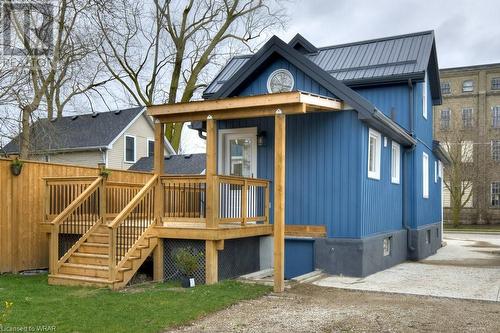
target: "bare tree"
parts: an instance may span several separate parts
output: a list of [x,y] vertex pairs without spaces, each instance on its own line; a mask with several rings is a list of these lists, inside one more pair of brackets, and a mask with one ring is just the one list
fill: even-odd
[[[9,59],[15,59],[20,66],[17,71],[17,82],[10,86],[9,93],[15,99],[20,111],[20,156],[27,159],[30,148],[31,131],[30,124],[35,112],[40,111],[41,107],[46,107],[50,119],[53,115],[55,106],[57,115],[61,116],[65,105],[76,96],[90,92],[107,83],[110,79],[101,77],[102,69],[95,65],[91,66],[89,71],[83,75],[83,64],[95,51],[94,44],[86,36],[91,36],[86,19],[86,14],[94,5],[94,0],[61,0],[54,6],[52,2],[42,0],[25,3],[17,3],[10,0],[6,0],[4,4],[13,32],[22,45],[21,52],[11,54]],[[23,6],[20,14],[18,6]]]
[[[206,85],[205,77],[211,66],[235,50],[244,47],[251,52],[266,33],[283,25],[285,17],[279,0],[153,0],[142,2],[122,0],[118,3],[108,3],[96,13],[96,21],[104,36],[100,54],[102,60],[114,77],[134,99],[136,103],[147,106],[158,103],[188,102]],[[183,123],[167,124],[166,136],[176,151],[179,147]]]

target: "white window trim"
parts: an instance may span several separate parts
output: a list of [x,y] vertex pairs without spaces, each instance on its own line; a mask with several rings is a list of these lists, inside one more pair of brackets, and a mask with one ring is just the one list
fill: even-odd
[[[380,180],[381,158],[381,150],[382,138],[380,133],[370,128],[369,131],[368,135],[367,164],[368,178],[379,180]],[[373,137],[376,139],[375,166],[375,170],[373,171],[370,170],[370,153],[371,155],[370,146],[370,138]]]
[[[146,146],[147,156],[148,157],[150,156],[149,145],[150,142],[156,143],[155,142],[154,138],[147,138],[146,142]],[[154,148],[153,150],[153,155],[154,153]]]
[[429,157],[427,153],[423,152],[422,159],[422,167],[423,165],[422,173],[422,186],[423,184],[422,190],[423,198],[428,199],[429,197]]
[[438,163],[436,160],[434,163],[434,183],[437,183],[438,177]]
[[[133,135],[126,134],[125,136],[124,134],[124,146],[123,150],[124,154],[124,162],[127,163],[135,163],[137,159],[137,137]],[[127,144],[126,142],[128,137],[133,138],[134,140],[134,159],[133,161],[127,160],[127,156],[126,152]]]
[[[400,184],[401,157],[401,153],[400,146],[399,144],[393,141],[392,143],[391,150],[391,182],[394,184]],[[396,149],[397,154],[397,158],[395,161],[396,170],[393,170],[393,163],[392,163],[395,156],[394,155],[394,149]],[[394,171],[396,171],[394,176]]]
[[428,108],[427,103],[428,105],[427,94],[427,83],[428,81],[427,72],[425,72],[425,76],[422,89],[422,101],[423,103],[422,114],[425,119],[428,119]]

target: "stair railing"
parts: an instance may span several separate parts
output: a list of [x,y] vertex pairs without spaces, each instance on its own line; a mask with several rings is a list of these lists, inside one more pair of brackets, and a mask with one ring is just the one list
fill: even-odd
[[138,244],[144,239],[148,232],[155,225],[155,189],[159,179],[158,175],[154,175],[114,219],[108,226],[109,234],[109,264],[110,280],[114,282],[118,271],[138,248]]
[[[97,177],[94,181],[83,190],[77,195],[73,195],[74,199],[50,222],[51,226],[49,257],[49,267],[51,274],[56,274],[60,267],[87,237],[94,230],[103,222],[101,213],[100,200],[105,180],[101,177]],[[81,235],[68,251],[61,256],[59,253],[59,234],[72,235]],[[66,188],[62,190],[58,189],[56,184],[50,184],[53,188],[49,190],[48,205],[50,206],[53,201],[57,201],[63,195],[62,191],[67,192]],[[68,197],[68,192],[63,194]],[[65,182],[61,182],[62,187]]]

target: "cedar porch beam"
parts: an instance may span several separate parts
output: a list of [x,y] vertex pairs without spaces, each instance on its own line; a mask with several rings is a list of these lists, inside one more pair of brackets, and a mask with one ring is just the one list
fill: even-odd
[[297,91],[289,92],[270,94],[265,94],[253,96],[243,96],[212,100],[194,101],[181,103],[154,105],[148,107],[148,114],[154,117],[171,114],[179,114],[203,112],[212,112],[222,110],[226,110],[237,111],[237,109],[250,108],[261,108],[277,106],[281,107],[291,104],[306,104],[314,109],[342,110],[342,102],[337,99]]
[[274,259],[274,292],[284,292],[284,248],[285,226],[285,170],[286,148],[286,116],[280,113],[276,113],[275,118],[274,172]]

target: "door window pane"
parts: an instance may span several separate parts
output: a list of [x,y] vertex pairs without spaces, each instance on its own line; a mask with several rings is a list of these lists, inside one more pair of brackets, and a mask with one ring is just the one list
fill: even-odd
[[235,176],[252,177],[252,167],[251,163],[252,149],[252,140],[248,138],[243,138],[239,139],[235,139],[229,140],[230,148],[230,175]]

